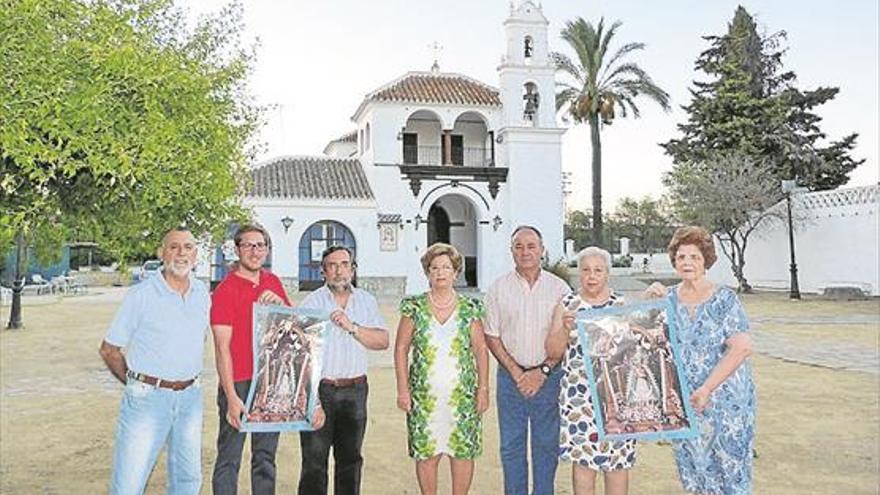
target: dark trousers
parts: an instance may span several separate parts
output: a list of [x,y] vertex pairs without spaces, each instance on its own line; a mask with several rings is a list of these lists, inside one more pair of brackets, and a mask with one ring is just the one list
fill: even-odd
[[[217,439],[217,453],[212,480],[213,494],[218,495],[233,495],[237,493],[239,469],[241,464],[242,451],[247,433],[240,432],[231,426],[226,419],[228,404],[227,398],[221,387],[218,391],[217,401],[219,416],[219,429]],[[255,495],[274,494],[276,473],[275,457],[279,438],[279,433],[251,433],[251,493]],[[251,380],[234,383],[236,394],[245,402]]]
[[322,383],[319,389],[320,398],[326,417],[325,424],[320,430],[300,433],[302,464],[302,471],[298,489],[299,495],[321,495],[327,493],[328,483],[328,460],[329,452],[332,446],[335,464],[334,477],[334,495],[359,495],[363,462],[361,451],[366,428],[368,384],[363,383],[345,387],[337,387]]

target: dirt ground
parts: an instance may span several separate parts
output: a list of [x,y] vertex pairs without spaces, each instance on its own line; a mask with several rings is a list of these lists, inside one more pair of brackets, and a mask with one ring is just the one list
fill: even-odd
[[[105,493],[110,472],[113,432],[122,388],[105,369],[96,351],[120,299],[120,289],[99,289],[88,295],[64,298],[47,297],[27,299],[24,311],[26,330],[0,332],[0,494],[82,494]],[[786,362],[757,355],[753,362],[759,395],[755,471],[755,494],[880,494],[880,402],[880,377],[876,374],[846,372]],[[395,389],[390,350],[371,356],[369,412],[370,416],[365,445],[365,469],[362,491],[366,494],[418,494],[413,464],[406,454],[404,415],[395,408]],[[761,330],[779,332],[794,339],[843,342],[879,351],[877,324],[811,326],[774,323],[773,318],[822,318],[845,314],[878,315],[877,300],[857,302],[789,301],[781,294],[746,296],[745,301],[750,317],[771,319],[761,324]],[[670,446],[643,442],[632,476],[632,494],[681,494]],[[477,461],[472,494],[500,493],[501,483],[496,413],[494,403],[484,420],[485,454]],[[216,380],[209,337],[205,361],[205,419],[203,439],[203,493],[210,493],[210,474],[213,464],[218,417],[215,410]],[[296,434],[283,434],[278,455],[278,493],[294,493],[299,473],[299,448]],[[164,493],[165,471],[163,455],[152,476],[146,493]],[[558,494],[570,494],[570,466],[560,466],[557,478]],[[396,326],[395,300],[381,304],[390,328]],[[449,493],[447,461],[441,464],[441,493]],[[246,467],[240,478],[241,493],[249,493],[249,477]],[[0,307],[0,322],[6,324],[9,307]]]

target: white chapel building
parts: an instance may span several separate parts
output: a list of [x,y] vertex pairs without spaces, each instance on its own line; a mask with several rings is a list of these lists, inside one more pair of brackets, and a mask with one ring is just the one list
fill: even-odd
[[[272,240],[271,268],[291,289],[308,290],[321,286],[320,254],[328,245],[345,244],[356,252],[358,286],[377,293],[410,294],[428,288],[419,260],[426,247],[439,240],[455,245],[465,257],[465,267],[456,285],[485,291],[495,278],[512,268],[509,246],[511,230],[521,224],[534,224],[543,233],[548,259],[557,260],[563,256],[563,202],[561,172],[561,139],[564,129],[557,127],[555,111],[555,71],[548,49],[548,22],[539,6],[528,0],[512,8],[503,24],[506,46],[498,72],[497,87],[460,74],[440,72],[436,64],[430,72],[410,72],[368,93],[352,116],[355,130],[328,143],[322,156],[284,156],[271,159],[252,169],[253,183],[243,203],[254,212],[254,220],[269,230]],[[215,269],[226,261],[220,249],[214,260]]]

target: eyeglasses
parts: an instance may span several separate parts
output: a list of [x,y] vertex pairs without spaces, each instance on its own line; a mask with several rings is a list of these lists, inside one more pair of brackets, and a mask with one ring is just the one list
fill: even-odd
[[268,248],[267,243],[263,242],[257,242],[255,243],[247,241],[243,241],[238,244],[239,249],[246,250],[263,250]]
[[337,263],[335,262],[326,262],[324,265],[325,269],[329,271],[347,270],[352,268],[354,266],[351,262],[347,261]]

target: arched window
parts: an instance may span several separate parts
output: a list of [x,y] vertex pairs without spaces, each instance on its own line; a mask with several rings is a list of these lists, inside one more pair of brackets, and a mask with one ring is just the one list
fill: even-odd
[[371,145],[371,132],[370,125],[368,122],[365,127],[364,138],[364,148],[365,150],[369,150]]
[[523,92],[523,119],[533,125],[537,125],[538,110],[540,103],[540,99],[537,86],[533,82],[529,82],[524,85]]

